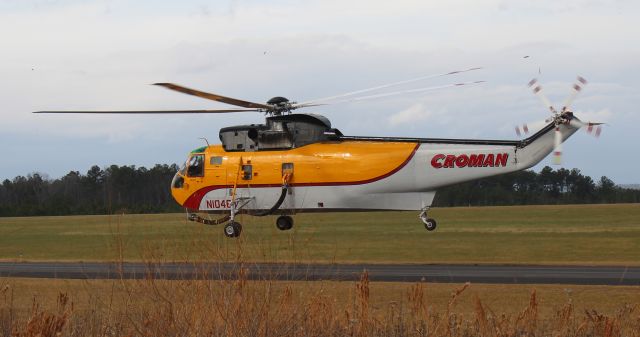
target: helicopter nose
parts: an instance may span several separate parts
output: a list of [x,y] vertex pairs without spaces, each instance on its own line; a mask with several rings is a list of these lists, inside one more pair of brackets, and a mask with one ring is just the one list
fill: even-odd
[[174,175],[171,184],[171,194],[175,201],[181,206],[183,206],[185,199],[185,181],[184,177],[179,174],[179,172]]
[[179,173],[175,173],[174,178],[173,177],[171,185],[172,189],[176,189],[181,188],[184,186],[184,179]]

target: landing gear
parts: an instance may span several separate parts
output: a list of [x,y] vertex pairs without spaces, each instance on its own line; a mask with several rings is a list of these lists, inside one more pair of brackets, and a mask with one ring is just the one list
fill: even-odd
[[429,231],[432,231],[436,229],[437,224],[434,218],[428,218],[424,223],[425,228]]
[[231,221],[224,226],[224,235],[231,238],[240,236],[240,235],[242,231],[242,226],[239,222]]
[[[232,200],[230,207],[229,221],[224,227],[224,235],[230,238],[239,237],[242,231],[242,225],[235,221],[235,215],[239,212],[239,208],[237,208],[235,196]],[[247,201],[239,207],[242,208],[249,201]]]
[[437,225],[437,223],[435,219],[427,217],[427,213],[430,207],[424,207],[419,215],[420,220],[422,221],[425,227],[428,231],[432,231],[436,229]]
[[276,225],[279,230],[290,230],[293,226],[293,221],[292,217],[284,215],[283,216],[279,216],[276,221]]

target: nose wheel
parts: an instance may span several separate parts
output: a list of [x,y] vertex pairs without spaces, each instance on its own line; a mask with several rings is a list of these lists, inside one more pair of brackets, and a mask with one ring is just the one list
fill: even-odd
[[435,219],[427,217],[427,212],[429,208],[430,207],[425,207],[419,215],[420,220],[422,221],[425,227],[428,231],[432,231],[436,229],[437,225],[437,223]]
[[284,231],[285,230],[290,230],[293,226],[293,221],[292,217],[283,215],[284,216],[279,216],[276,221],[276,227],[280,230]]

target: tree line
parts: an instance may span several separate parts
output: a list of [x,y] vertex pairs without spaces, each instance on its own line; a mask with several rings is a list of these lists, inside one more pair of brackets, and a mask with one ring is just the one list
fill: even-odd
[[520,171],[512,173],[459,184],[438,190],[433,206],[474,206],[507,205],[556,204],[618,203],[640,203],[640,190],[624,188],[618,186],[606,176],[602,176],[597,183],[590,177],[582,174],[578,168],[570,170],[562,168],[555,170],[547,166],[537,173],[531,170]]
[[157,165],[152,168],[112,165],[104,169],[94,165],[85,175],[73,170],[59,179],[49,179],[38,173],[16,177],[12,180],[4,180],[0,188],[0,216],[74,215],[79,214],[109,214],[118,212],[137,213],[155,213],[180,211],[181,209],[175,202],[170,194],[169,185],[172,178],[178,169],[177,164],[167,165]]
[[[177,212],[181,210],[170,194],[169,184],[179,166],[175,165],[158,164],[149,169],[142,167],[112,165],[103,169],[98,166],[92,166],[84,175],[77,171],[72,171],[59,179],[50,179],[39,173],[4,180],[0,188],[0,216],[23,216],[127,213],[148,213]],[[569,170],[562,168],[555,170],[547,166],[538,173],[529,170],[477,180],[439,189],[433,206],[470,206],[547,204],[612,203],[640,203],[640,190],[627,189],[619,187],[610,179],[602,176],[596,184],[591,177],[583,175],[578,169]]]

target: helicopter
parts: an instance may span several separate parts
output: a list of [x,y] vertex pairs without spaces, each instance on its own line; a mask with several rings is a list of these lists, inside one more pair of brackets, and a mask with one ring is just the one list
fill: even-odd
[[[481,83],[485,81],[464,82],[440,86],[373,94],[379,90],[436,77],[453,75],[482,68],[462,70],[416,78],[320,99],[298,103],[281,96],[273,97],[265,103],[257,103],[193,89],[170,83],[154,83],[170,90],[239,107],[231,109],[201,110],[117,111],[38,111],[34,113],[95,113],[133,114],[212,113],[261,112],[265,114],[265,123],[224,127],[219,132],[220,144],[203,146],[192,151],[171,182],[170,189],[174,200],[186,210],[188,220],[208,225],[224,224],[224,235],[232,238],[241,236],[242,228],[236,217],[239,213],[257,216],[278,215],[275,223],[278,229],[285,231],[294,228],[293,214],[305,212],[396,211],[418,211],[418,217],[428,232],[436,229],[437,221],[427,216],[437,191],[446,186],[530,168],[553,152],[555,164],[560,164],[563,142],[581,128],[586,127],[587,132],[599,136],[601,123],[584,123],[568,107],[587,82],[584,78],[578,77],[569,96],[560,110],[555,109],[543,93],[540,84],[534,79],[528,85],[551,112],[544,127],[526,138],[515,140],[458,139],[358,136],[349,136],[332,127],[330,120],[322,115],[310,113],[292,113],[296,109],[346,102]],[[526,124],[521,128],[528,133]],[[520,135],[520,126],[515,131]]]

